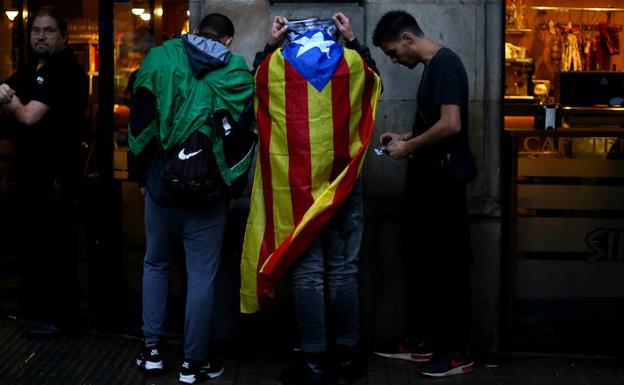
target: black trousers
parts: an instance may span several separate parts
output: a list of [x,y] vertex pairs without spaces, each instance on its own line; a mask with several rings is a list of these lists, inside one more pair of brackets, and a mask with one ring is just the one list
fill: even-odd
[[468,347],[471,296],[470,269],[472,254],[464,184],[453,184],[408,178],[405,195],[404,250],[410,311],[409,315],[407,335],[408,339],[415,342],[425,338],[433,343],[434,352],[466,351]]
[[33,180],[28,180],[23,176],[18,179],[19,231],[19,240],[18,253],[22,268],[22,317],[26,320],[51,323],[61,327],[71,328],[77,324],[79,313],[77,222],[76,221],[76,195],[73,188],[68,188],[67,184],[56,183],[50,178],[33,176]]

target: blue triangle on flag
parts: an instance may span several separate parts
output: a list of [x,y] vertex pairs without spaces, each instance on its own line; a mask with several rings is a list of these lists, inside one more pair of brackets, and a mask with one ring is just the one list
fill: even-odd
[[342,56],[344,48],[339,44],[334,41],[328,33],[319,29],[319,30],[310,30],[282,48],[282,55],[298,72],[320,92],[333,76]]

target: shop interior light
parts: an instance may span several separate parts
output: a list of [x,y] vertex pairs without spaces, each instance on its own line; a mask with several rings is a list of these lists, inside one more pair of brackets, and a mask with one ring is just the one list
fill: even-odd
[[154,9],[154,14],[157,16],[162,17],[163,13],[163,9],[160,7],[158,7]]
[[12,10],[7,10],[9,11],[5,11],[5,13],[7,17],[10,21],[12,21],[17,17],[18,13],[18,11]]
[[187,17],[190,17],[191,12],[189,11],[191,10],[187,10],[186,15],[187,13]]
[[134,15],[139,16],[143,14],[145,10],[144,8],[132,8],[131,11]]
[[141,19],[145,21],[149,21],[151,18],[151,14],[149,13],[142,13],[140,16]]

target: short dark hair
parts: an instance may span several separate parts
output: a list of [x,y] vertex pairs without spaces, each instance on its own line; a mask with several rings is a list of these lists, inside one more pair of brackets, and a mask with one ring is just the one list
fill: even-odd
[[231,20],[227,16],[217,13],[212,13],[205,16],[201,21],[198,28],[200,35],[205,36],[211,38],[221,39],[225,37],[234,37],[234,26]]
[[[34,21],[38,17],[48,16],[55,20],[60,32],[63,36],[67,36],[67,21],[65,17],[61,14],[57,8],[50,6],[43,6],[37,10],[31,20]],[[32,21],[29,26],[32,27]]]
[[403,32],[408,31],[419,37],[424,36],[424,34],[414,17],[408,13],[403,11],[390,11],[383,15],[377,24],[373,34],[373,45],[379,47],[384,42],[398,40]]

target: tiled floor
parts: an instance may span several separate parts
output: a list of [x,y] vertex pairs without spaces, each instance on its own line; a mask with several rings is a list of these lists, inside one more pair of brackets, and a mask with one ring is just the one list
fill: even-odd
[[[31,339],[23,335],[17,325],[9,320],[0,320],[0,385],[109,385],[137,384],[172,385],[177,383],[177,368],[182,345],[176,337],[166,345],[165,358],[169,366],[162,376],[147,378],[134,368],[134,358],[140,347],[140,340],[135,337],[92,333],[42,340]],[[524,353],[502,354],[481,353],[475,355],[478,370],[466,375],[443,379],[429,379],[418,376],[412,363],[390,360],[370,355],[367,376],[356,384],[361,385],[453,384],[488,385],[613,385],[624,384],[624,360],[604,357],[538,355]],[[221,378],[207,382],[211,384],[244,385],[265,385],[278,384],[277,377],[283,367],[293,363],[293,358],[286,352],[275,349],[262,350],[255,346],[239,347],[223,346],[219,349],[225,365],[225,373]]]

